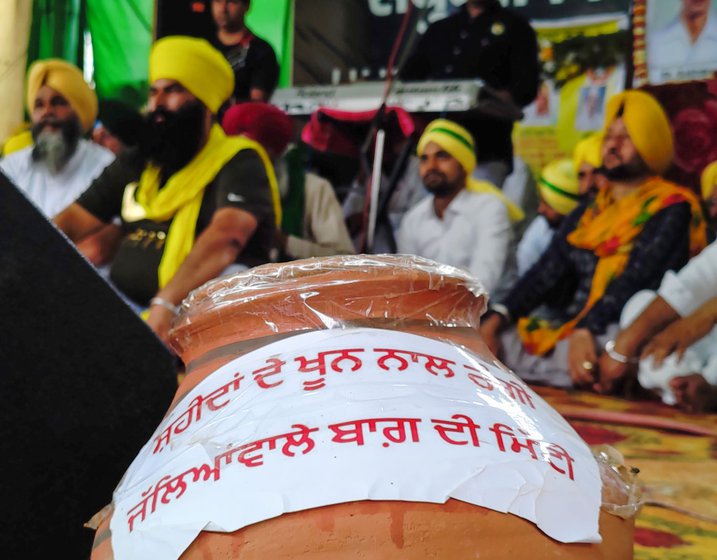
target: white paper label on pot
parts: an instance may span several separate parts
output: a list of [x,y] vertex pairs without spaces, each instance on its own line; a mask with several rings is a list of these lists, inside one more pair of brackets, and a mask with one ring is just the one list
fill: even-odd
[[189,392],[161,424],[130,467],[114,495],[115,512],[111,524],[113,548],[117,559],[152,558],[156,560],[177,558],[203,529],[229,532],[285,513],[358,500],[396,500],[444,503],[449,497],[529,519],[548,535],[561,542],[601,542],[597,526],[602,493],[598,467],[588,447],[560,415],[511,372],[497,362],[490,362],[455,344],[406,333],[375,328],[315,331],[275,342],[236,359],[217,370]]

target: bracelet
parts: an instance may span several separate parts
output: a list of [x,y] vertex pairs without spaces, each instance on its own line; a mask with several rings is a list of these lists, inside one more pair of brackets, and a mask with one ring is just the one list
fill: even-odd
[[150,306],[160,306],[172,312],[173,316],[178,314],[178,308],[174,304],[167,300],[163,298],[159,297],[153,297],[150,301]]
[[498,303],[490,303],[488,310],[498,314],[503,320],[507,324],[511,323],[511,317],[509,312],[506,306],[502,304]]
[[623,364],[636,364],[639,362],[639,358],[633,357],[629,357],[618,352],[614,349],[615,345],[615,340],[609,340],[605,345],[604,349],[607,355],[612,359]]

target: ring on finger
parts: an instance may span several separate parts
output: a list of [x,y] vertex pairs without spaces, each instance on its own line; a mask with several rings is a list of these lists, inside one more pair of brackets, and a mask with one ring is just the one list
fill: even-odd
[[582,362],[582,366],[585,370],[589,371],[593,370],[594,366],[595,365],[591,362],[586,360]]

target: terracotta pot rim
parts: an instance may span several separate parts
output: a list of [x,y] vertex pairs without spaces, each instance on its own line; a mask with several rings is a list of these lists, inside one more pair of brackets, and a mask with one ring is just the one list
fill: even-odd
[[[384,294],[387,299],[395,300],[403,294],[413,294],[422,290],[438,291],[447,289],[461,291],[474,301],[478,317],[485,311],[487,295],[480,281],[462,270],[418,257],[406,255],[349,255],[298,260],[285,263],[263,265],[244,272],[210,281],[191,293],[184,301],[170,332],[170,339],[175,348],[181,346],[180,340],[188,330],[201,331],[205,326],[214,323],[218,317],[245,313],[252,314],[256,306],[268,307],[278,303],[301,304],[311,298],[317,298],[337,304],[343,299],[355,302],[363,298],[369,299]],[[345,317],[329,317],[340,321]]]

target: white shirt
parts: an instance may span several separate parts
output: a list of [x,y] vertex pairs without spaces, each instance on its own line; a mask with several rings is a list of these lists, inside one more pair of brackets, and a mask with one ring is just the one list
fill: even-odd
[[335,255],[340,254],[354,254],[355,250],[345,224],[343,213],[332,186],[326,179],[312,173],[306,173],[304,189],[304,212],[303,239],[289,234],[287,241],[286,252],[294,258],[304,258]]
[[433,196],[424,198],[404,216],[398,235],[397,244],[400,253],[417,255],[467,270],[479,279],[489,293],[496,288],[508,261],[509,251],[512,238],[512,230],[506,206],[499,198],[491,194],[470,192],[464,189],[450,202],[441,220],[435,213]]
[[707,301],[717,296],[717,242],[713,242],[700,253],[694,257],[677,273],[669,271],[664,276],[658,293],[680,316],[684,317],[692,313]]
[[35,162],[32,158],[32,146],[11,154],[0,160],[0,169],[39,209],[48,219],[53,217],[76,200],[115,158],[112,152],[94,143],[81,139],[75,152],[65,166],[58,173],[53,174],[44,162]]
[[542,215],[537,215],[527,228],[517,247],[517,258],[518,276],[521,276],[536,263],[548,247],[553,239],[555,231],[550,226],[548,222]]
[[658,84],[670,81],[679,81],[708,78],[717,68],[717,19],[710,10],[704,29],[693,45],[688,32],[679,15],[666,27],[654,31],[647,36],[648,70],[650,83]]

